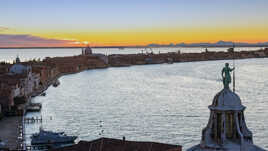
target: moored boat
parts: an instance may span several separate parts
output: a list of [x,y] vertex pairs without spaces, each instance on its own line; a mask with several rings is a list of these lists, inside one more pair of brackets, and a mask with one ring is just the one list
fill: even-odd
[[39,145],[44,144],[42,145],[49,144],[61,144],[74,143],[75,139],[76,141],[77,136],[68,136],[62,132],[58,132],[46,131],[40,128],[40,132],[32,135],[31,138],[32,139],[31,142],[32,145]]

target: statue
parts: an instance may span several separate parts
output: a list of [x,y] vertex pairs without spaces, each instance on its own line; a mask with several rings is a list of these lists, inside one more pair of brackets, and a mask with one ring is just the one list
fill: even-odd
[[229,66],[229,63],[225,63],[225,66],[222,70],[222,76],[224,88],[228,88],[229,90],[229,85],[231,82],[231,77],[230,72],[231,72],[236,68],[232,68],[232,70]]

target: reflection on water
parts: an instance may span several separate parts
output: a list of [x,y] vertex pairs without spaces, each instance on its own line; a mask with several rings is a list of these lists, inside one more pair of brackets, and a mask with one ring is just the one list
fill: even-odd
[[[208,121],[209,111],[207,107],[211,104],[214,96],[222,87],[220,72],[226,61],[206,61],[202,62],[196,62],[154,65],[138,66],[133,66],[126,68],[112,68],[96,70],[91,70],[71,75],[65,76],[60,78],[61,85],[57,88],[51,87],[47,90],[47,95],[34,98],[34,102],[40,102],[44,105],[41,113],[43,120],[42,126],[47,130],[60,131],[64,131],[70,135],[77,135],[80,140],[91,140],[100,137],[100,133],[103,129],[101,136],[119,138],[125,135],[127,140],[156,141],[166,143],[179,144],[183,145],[184,150],[195,144],[198,144],[201,138],[201,131],[206,125]],[[268,77],[268,59],[246,59],[236,61],[236,80],[237,92],[240,96],[244,105],[247,106],[245,113],[246,120],[249,128],[253,131],[255,144],[268,149],[266,144],[268,141],[268,122],[266,118],[268,114]],[[40,124],[28,124],[26,130],[28,134],[38,131]],[[36,116],[40,116],[39,112],[26,115],[29,117]]]

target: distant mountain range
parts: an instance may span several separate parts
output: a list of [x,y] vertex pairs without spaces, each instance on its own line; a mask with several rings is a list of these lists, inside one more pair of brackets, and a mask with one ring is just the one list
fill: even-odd
[[256,43],[242,43],[244,42],[235,43],[231,41],[219,41],[215,43],[181,43],[175,44],[171,43],[167,45],[152,44],[146,45],[149,47],[234,47],[232,46],[239,47],[268,47],[268,42]]

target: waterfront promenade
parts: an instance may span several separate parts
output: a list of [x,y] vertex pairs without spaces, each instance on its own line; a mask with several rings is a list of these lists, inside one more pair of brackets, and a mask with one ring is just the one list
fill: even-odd
[[17,116],[15,117],[7,117],[0,120],[0,139],[4,141],[8,148],[12,149],[16,149],[19,143],[18,139],[19,133],[19,127],[17,126],[21,125],[22,121],[22,117]]

